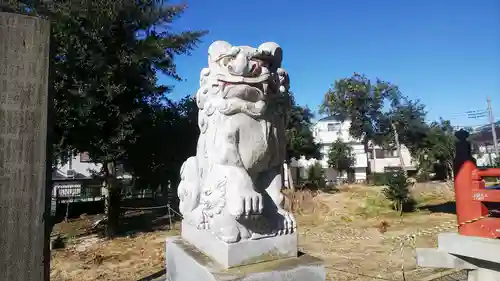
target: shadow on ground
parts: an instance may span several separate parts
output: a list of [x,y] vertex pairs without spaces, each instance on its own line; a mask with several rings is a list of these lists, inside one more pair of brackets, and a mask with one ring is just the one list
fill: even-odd
[[145,277],[138,280],[136,281],[161,281],[166,280],[165,277],[166,271],[167,270],[163,269],[159,271],[150,275]]
[[179,216],[176,215],[172,212],[168,212],[167,210],[163,210],[159,211],[155,210],[156,211],[145,211],[137,213],[131,213],[123,215],[120,220],[120,224],[118,229],[119,233],[122,233],[128,235],[141,232],[152,232],[158,230],[163,230],[172,228],[174,223],[180,220]]
[[[173,229],[175,223],[181,220],[180,216],[171,211],[163,209],[156,209],[154,210],[128,211],[120,216],[116,237],[121,237],[125,236],[132,237],[138,234],[157,231]],[[100,235],[105,236],[105,222],[95,231]]]
[[320,185],[309,183],[304,183],[306,184],[298,185],[296,186],[296,190],[299,191],[308,191],[317,193],[318,192],[326,193],[331,194],[338,193],[339,191],[339,189],[334,185],[318,186]]
[[441,213],[452,214],[456,214],[456,205],[454,201],[451,201],[447,202],[439,204],[428,205],[420,207],[419,209],[423,210],[427,210],[433,213]]
[[324,193],[333,194],[340,192],[340,190],[335,186],[327,186],[327,187],[320,189],[319,190]]
[[[450,201],[444,203],[432,205],[423,206],[418,209],[424,210],[427,210],[433,213],[437,213],[456,214],[456,204],[454,201]],[[500,217],[500,203],[494,202],[484,202],[489,211],[491,217]]]

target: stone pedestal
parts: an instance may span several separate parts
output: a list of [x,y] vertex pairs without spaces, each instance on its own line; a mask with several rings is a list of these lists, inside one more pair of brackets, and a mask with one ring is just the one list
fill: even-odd
[[226,243],[216,238],[209,231],[200,230],[184,221],[182,223],[182,235],[183,240],[194,246],[219,264],[224,268],[228,268],[237,266],[253,264],[253,263],[274,260],[284,258],[296,257],[298,248],[296,232],[291,234],[264,238],[257,240],[246,240],[235,243]]
[[486,238],[466,236],[455,233],[443,233],[438,236],[438,249],[433,249],[421,248],[417,249],[417,264],[422,267],[441,268],[445,268],[468,269],[468,281],[500,281],[500,255],[497,254],[500,252],[500,240],[491,238]]
[[326,277],[326,273],[323,261],[305,254],[295,254],[295,257],[284,258],[242,266],[235,267],[228,269],[218,263],[198,250],[198,249],[180,237],[173,237],[166,240],[166,257],[167,281],[282,281],[325,281]]

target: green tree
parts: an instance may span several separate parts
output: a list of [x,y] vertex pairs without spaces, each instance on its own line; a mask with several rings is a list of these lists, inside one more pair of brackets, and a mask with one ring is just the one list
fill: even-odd
[[137,129],[138,138],[129,151],[127,162],[128,169],[140,180],[141,185],[155,188],[159,185],[166,187],[170,184],[174,189],[177,185],[180,168],[184,160],[196,153],[197,138],[199,133],[197,121],[197,117],[198,109],[193,98],[186,97],[178,102],[171,102],[167,104],[151,108],[148,118],[144,120],[144,124]]
[[[24,1],[28,6],[14,5],[10,7],[25,12],[47,14],[51,20],[53,49],[52,53],[52,66],[55,101],[56,122],[55,127],[56,151],[87,151],[94,162],[103,164],[102,175],[109,190],[108,235],[114,237],[119,213],[120,191],[116,179],[116,163],[127,162],[128,153],[137,141],[140,126],[144,126],[144,120],[150,120],[151,112],[164,102],[165,94],[172,90],[170,86],[157,86],[157,71],[176,80],[181,79],[177,73],[174,61],[175,56],[189,53],[196,45],[206,31],[197,31],[176,33],[171,30],[172,22],[181,16],[186,6],[168,5],[166,1],[140,0],[100,0],[96,1],[76,0],[72,1],[54,0],[46,4],[36,1]],[[37,2],[37,6],[29,5]]]
[[336,117],[340,120],[351,120],[351,125],[349,129],[349,134],[354,138],[361,140],[365,148],[365,152],[368,152],[368,146],[369,142],[373,142],[377,144],[386,139],[384,135],[380,133],[381,123],[384,119],[384,113],[383,108],[385,103],[398,100],[401,94],[397,86],[385,81],[378,79],[374,82],[370,81],[366,76],[354,72],[353,76],[335,81],[333,87],[327,91],[320,109],[320,113]]
[[385,194],[386,198],[390,200],[393,204],[393,208],[397,211],[402,215],[404,211],[410,209],[408,208],[413,208],[415,202],[413,199],[409,190],[409,184],[408,179],[405,174],[403,170],[398,169],[389,176],[388,181],[388,186],[383,189],[383,193]]
[[377,140],[378,144],[391,149],[396,148],[403,172],[407,175],[406,168],[407,163],[405,163],[401,152],[403,144],[409,150],[412,157],[417,158],[418,151],[424,144],[424,140],[428,132],[428,126],[425,122],[426,113],[425,106],[418,101],[413,101],[401,95],[399,95],[392,98],[390,106],[388,110],[382,114],[378,124],[378,138]]
[[418,101],[413,101],[404,96],[400,96],[391,100],[391,105],[388,111],[383,113],[378,123],[378,127],[379,143],[386,144],[394,144],[395,137],[395,133],[397,133],[400,144],[405,146],[411,151],[412,155],[424,144],[424,140],[428,132],[428,126],[425,121],[426,115],[425,106]]
[[290,101],[291,105],[290,110],[287,115],[288,120],[285,133],[287,142],[287,162],[292,158],[298,159],[302,156],[308,158],[320,158],[319,145],[314,140],[312,129],[312,119],[314,115],[308,107],[303,107],[296,104],[293,94],[290,94]]
[[326,184],[325,179],[324,170],[322,166],[319,162],[315,162],[315,163],[307,168],[307,181],[305,185],[306,188],[312,190],[322,189],[325,188]]
[[495,157],[497,158],[494,158],[493,162],[493,166],[497,168],[499,168],[500,166],[500,157]]
[[356,73],[351,77],[337,80],[334,85],[325,95],[324,101],[320,108],[321,113],[335,116],[341,120],[349,119],[351,123],[349,130],[350,135],[362,141],[365,147],[365,152],[368,152],[368,144],[372,143],[387,148],[397,148],[402,165],[406,164],[401,157],[401,145],[407,146],[413,156],[423,146],[428,128],[425,122],[425,107],[418,101],[413,101],[404,96],[396,85],[379,79],[372,81],[365,76]]
[[420,151],[419,163],[424,163],[428,166],[432,165],[433,166],[437,165],[442,167],[445,172],[446,179],[453,179],[453,162],[455,155],[455,142],[456,138],[454,135],[454,129],[449,121],[441,119],[437,122],[432,122],[429,126],[429,130],[423,146]]
[[328,152],[328,158],[327,162],[329,167],[334,168],[340,175],[344,172],[349,171],[353,166],[355,162],[355,156],[353,152],[352,148],[349,144],[342,141],[341,139],[337,139],[336,141],[332,143]]

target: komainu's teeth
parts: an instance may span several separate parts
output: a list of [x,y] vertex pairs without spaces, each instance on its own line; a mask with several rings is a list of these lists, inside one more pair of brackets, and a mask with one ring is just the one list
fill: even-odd
[[267,93],[268,86],[269,86],[267,82],[266,82],[262,84],[263,88],[263,92],[266,93]]
[[224,92],[225,88],[225,87],[227,83],[222,81],[219,81],[219,86],[220,92]]

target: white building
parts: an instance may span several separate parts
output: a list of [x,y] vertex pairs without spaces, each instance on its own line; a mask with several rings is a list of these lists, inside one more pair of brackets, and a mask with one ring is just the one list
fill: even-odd
[[75,156],[73,156],[65,163],[56,167],[55,174],[54,176],[57,178],[91,178],[93,174],[98,172],[102,169],[102,164],[98,164],[91,162],[89,158],[88,153],[80,153]]
[[[475,149],[474,149],[476,153],[473,155],[476,159],[477,165],[480,166],[495,166],[497,156],[495,150],[493,138],[491,125],[486,125],[475,129],[471,134],[472,143]],[[496,136],[500,136],[500,121],[496,121],[495,125]],[[498,144],[500,147],[500,142]]]
[[[378,146],[370,146],[370,150],[367,156],[369,160],[371,171],[374,173],[382,173],[389,169],[393,168],[397,168],[401,167],[401,161],[399,157],[396,149],[392,150],[387,150],[383,149]],[[409,151],[406,146],[402,145],[401,148],[401,152],[404,164],[405,170],[417,170],[417,163],[413,160]]]
[[493,144],[480,143],[476,143],[476,147],[478,151],[479,152],[473,155],[475,157],[477,166],[495,166],[496,160],[497,155],[496,157],[495,149]]
[[[363,144],[359,139],[353,138],[349,133],[349,129],[351,122],[348,120],[342,122],[334,117],[326,117],[318,121],[313,126],[312,130],[316,143],[320,144],[320,150],[323,158],[318,160],[314,159],[307,160],[303,158],[292,161],[291,166],[308,167],[318,161],[319,161],[325,170],[327,179],[334,181],[338,178],[348,179],[352,181],[363,181],[367,179],[367,168],[370,167],[372,172],[381,173],[389,169],[402,166],[396,150],[386,150],[376,146],[370,146],[367,154]],[[335,170],[328,167],[327,160],[327,156],[330,145],[340,138],[351,145],[355,158],[355,163],[351,172],[338,176]],[[402,145],[401,152],[406,170],[416,169],[416,164],[412,159],[410,153],[406,147]]]
[[361,140],[355,139],[349,134],[350,121],[341,122],[333,117],[327,117],[318,121],[312,128],[316,143],[320,144],[320,150],[322,157],[320,162],[326,171],[327,180],[334,180],[338,177],[337,173],[334,169],[328,168],[327,159],[328,161],[327,155],[331,144],[340,139],[350,144],[352,148],[355,158],[355,162],[352,171],[347,174],[340,175],[340,178],[349,178],[354,181],[364,181],[367,177],[366,170],[368,166],[368,158]]
[[[94,174],[96,174],[100,172],[102,168],[102,164],[92,162],[89,157],[88,153],[83,152],[76,155],[77,156],[72,156],[66,163],[58,165],[55,170],[53,174],[53,178],[62,179],[88,179],[92,178]],[[117,178],[130,179],[131,175],[124,172],[120,164],[117,167]]]
[[[53,187],[52,192],[52,198],[63,196],[70,197],[78,197],[83,193],[83,189],[90,183],[95,186],[96,183],[93,176],[94,174],[98,174],[101,170],[102,164],[92,162],[89,158],[88,153],[83,152],[71,157],[66,163],[57,165],[55,169],[53,169],[52,176]],[[120,166],[118,166],[117,173],[117,178],[120,179],[130,180],[132,178],[130,174],[124,173]],[[108,190],[98,187],[102,190],[100,194],[104,194]],[[86,198],[90,200],[95,200],[95,198]],[[80,201],[84,201],[83,199],[79,199]]]

